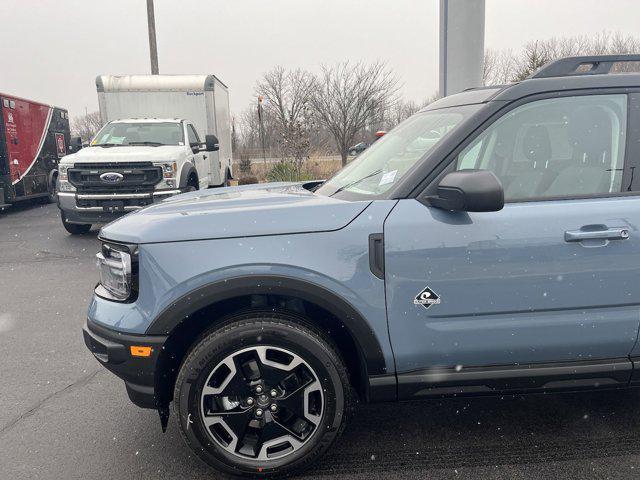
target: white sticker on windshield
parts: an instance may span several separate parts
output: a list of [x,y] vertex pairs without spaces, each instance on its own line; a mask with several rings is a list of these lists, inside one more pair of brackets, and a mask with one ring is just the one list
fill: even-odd
[[397,169],[392,171],[388,172],[382,176],[379,182],[379,186],[385,185],[393,182],[397,173]]

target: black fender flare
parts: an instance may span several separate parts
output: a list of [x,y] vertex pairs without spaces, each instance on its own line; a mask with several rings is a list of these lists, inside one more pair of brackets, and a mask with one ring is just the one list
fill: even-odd
[[180,177],[179,188],[182,189],[186,189],[189,177],[192,173],[196,175],[196,179],[199,177],[195,168],[190,162],[185,162],[181,169],[179,179]]
[[154,319],[146,330],[145,335],[168,335],[188,316],[214,303],[241,296],[266,294],[292,296],[318,305],[339,319],[347,328],[355,343],[367,376],[377,376],[389,374],[380,342],[366,320],[348,301],[331,291],[319,285],[292,277],[276,275],[272,276],[251,275],[227,279],[202,286],[173,302]]

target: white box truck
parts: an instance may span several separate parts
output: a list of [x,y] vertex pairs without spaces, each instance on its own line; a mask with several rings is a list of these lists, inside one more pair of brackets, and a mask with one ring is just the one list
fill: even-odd
[[110,76],[104,75],[96,78],[100,114],[104,126],[91,141],[89,146],[63,158],[59,166],[57,185],[57,194],[63,225],[72,234],[85,233],[94,223],[105,223],[129,211],[135,210],[169,195],[210,187],[227,186],[232,176],[231,132],[228,89],[215,75],[148,75]]

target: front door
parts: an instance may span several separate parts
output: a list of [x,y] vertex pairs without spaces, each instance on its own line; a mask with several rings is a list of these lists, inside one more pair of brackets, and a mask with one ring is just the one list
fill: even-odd
[[[199,177],[199,189],[206,189],[209,184],[209,176],[211,175],[210,168],[210,164],[208,157],[211,152],[199,151],[193,154],[194,163]],[[191,148],[200,147],[201,143],[200,139],[195,129],[192,124],[187,124],[187,130],[189,143]]]
[[410,394],[456,391],[456,385],[467,385],[473,392],[501,388],[486,379],[538,376],[538,380],[505,386],[516,388],[551,386],[566,386],[560,378],[580,376],[599,378],[594,383],[625,382],[630,374],[629,355],[637,339],[640,317],[640,197],[635,196],[631,166],[625,163],[635,140],[628,138],[628,113],[636,100],[623,94],[544,98],[514,108],[478,135],[453,159],[449,169],[479,168],[491,170],[502,180],[507,204],[502,211],[485,213],[446,212],[411,199],[400,200],[384,224],[385,268],[389,329],[399,375],[400,393],[411,384]]

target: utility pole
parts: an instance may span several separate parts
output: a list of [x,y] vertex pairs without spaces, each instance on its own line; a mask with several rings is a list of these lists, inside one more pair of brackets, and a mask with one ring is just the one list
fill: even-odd
[[159,74],[156,35],[155,25],[154,6],[153,0],[147,0],[148,33],[149,39],[150,56],[151,66],[151,72],[154,76]]
[[260,139],[262,147],[263,162],[266,164],[266,155],[265,136],[265,132],[263,118],[263,109],[262,105],[264,98],[261,94],[258,97],[258,106],[257,113],[258,111],[259,129]]

